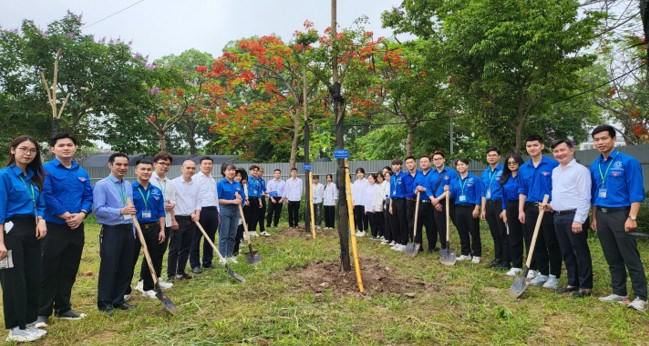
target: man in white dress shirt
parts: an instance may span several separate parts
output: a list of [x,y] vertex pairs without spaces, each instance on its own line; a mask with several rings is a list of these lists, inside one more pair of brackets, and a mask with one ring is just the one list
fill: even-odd
[[[200,222],[212,242],[214,242],[219,223],[219,209],[218,196],[216,188],[216,180],[212,177],[213,163],[212,157],[204,156],[199,160],[200,170],[191,179],[199,185],[199,197],[201,209]],[[201,260],[200,255],[200,244],[203,237],[202,232],[196,232],[191,244],[189,261],[193,274],[200,274],[202,271],[201,266],[206,269],[217,268],[212,262],[213,256],[213,250],[207,241],[203,241],[203,255]]]
[[288,202],[288,220],[290,228],[298,228],[300,202],[302,198],[303,192],[303,181],[299,178],[297,178],[297,168],[292,168],[290,173],[291,177],[286,181],[284,195],[284,200]]
[[267,183],[266,192],[269,197],[268,212],[266,220],[266,227],[271,228],[271,220],[274,228],[277,229],[282,209],[283,203],[283,198],[285,190],[285,182],[281,178],[281,169],[275,169],[273,174],[274,178]]

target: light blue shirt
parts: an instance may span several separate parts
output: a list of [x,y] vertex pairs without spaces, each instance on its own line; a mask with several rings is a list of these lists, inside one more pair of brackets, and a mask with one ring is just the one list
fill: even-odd
[[119,181],[112,174],[101,180],[95,184],[93,192],[93,207],[96,219],[99,224],[106,225],[110,225],[133,224],[132,219],[125,219],[120,211],[126,204],[126,198],[133,199],[133,191],[131,183],[125,179]]

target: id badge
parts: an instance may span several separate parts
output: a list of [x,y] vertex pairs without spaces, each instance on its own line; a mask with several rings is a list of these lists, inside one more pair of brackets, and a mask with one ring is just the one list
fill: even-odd
[[143,210],[141,214],[143,219],[147,219],[151,218],[152,215],[151,210]]
[[598,191],[598,197],[601,198],[606,198],[607,194],[607,189],[605,188],[600,188]]
[[132,219],[132,215],[128,214],[124,214],[126,215],[123,215],[124,220],[130,220]]
[[486,191],[486,199],[490,199],[491,197],[491,191],[492,190],[488,189]]
[[465,202],[466,200],[466,195],[461,195],[458,197],[458,201],[461,202]]

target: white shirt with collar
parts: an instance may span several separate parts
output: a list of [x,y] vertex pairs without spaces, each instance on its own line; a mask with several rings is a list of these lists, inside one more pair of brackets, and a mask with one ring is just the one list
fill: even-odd
[[[163,191],[164,200],[166,205],[167,202],[175,206],[175,189],[171,179],[166,176],[161,179],[157,173],[153,171],[150,183],[159,188]],[[171,227],[171,217],[170,212],[165,210],[165,219],[166,227]]]
[[336,184],[332,182],[327,184],[323,191],[324,197],[324,205],[327,206],[334,206],[336,203],[337,198],[338,200],[338,190]]
[[284,197],[289,201],[300,201],[302,197],[303,193],[303,183],[302,179],[295,177],[297,178],[290,178],[286,180],[285,184],[285,188]]
[[286,184],[283,180],[279,179],[272,179],[267,182],[266,188],[266,192],[269,196],[274,195],[271,197],[282,197],[284,196],[285,188],[285,184]]
[[188,216],[195,212],[201,210],[201,201],[199,195],[199,184],[191,180],[187,183],[181,176],[171,180],[173,185],[175,194],[173,200],[175,201],[174,212],[176,216]]
[[369,184],[368,180],[365,178],[361,179],[357,179],[352,185],[351,190],[352,200],[354,206],[364,206],[366,197],[365,190]]
[[553,210],[562,211],[576,209],[574,221],[583,224],[588,216],[590,207],[591,193],[591,177],[589,169],[573,160],[564,167],[560,165],[556,167],[552,170],[552,200],[550,204]]
[[316,204],[323,203],[324,195],[324,185],[320,183],[316,184],[312,184],[313,198],[313,203]]
[[220,211],[218,200],[218,194],[216,186],[216,181],[211,175],[207,175],[201,171],[192,176],[192,181],[196,182],[199,186],[199,192],[201,207],[216,207]]

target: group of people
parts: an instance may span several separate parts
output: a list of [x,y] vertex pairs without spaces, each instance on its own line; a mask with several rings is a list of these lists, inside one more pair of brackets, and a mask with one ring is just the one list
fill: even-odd
[[[249,234],[271,236],[266,229],[277,228],[283,204],[288,204],[288,227],[298,228],[300,202],[303,197],[303,183],[294,167],[285,182],[277,168],[268,182],[263,179],[263,168],[253,165],[248,172],[229,163],[221,165],[219,182],[212,176],[213,160],[207,155],[197,163],[188,159],[181,164],[181,176],[171,180],[167,175],[174,158],[166,151],[136,162],[134,183],[126,179],[130,160],[125,153],[113,153],[108,160],[109,175],[92,186],[88,173],[74,160],[77,147],[76,137],[62,132],[50,140],[53,159],[42,165],[40,144],[32,137],[22,135],[11,142],[7,167],[0,171],[0,282],[2,286],[4,315],[9,341],[32,341],[42,337],[50,317],[75,320],[86,316],[72,308],[71,295],[84,245],[84,219],[92,212],[101,227],[97,309],[110,315],[116,309],[130,310],[131,284],[140,251],[132,218],[137,218],[156,273],[152,273],[143,260],[136,289],[149,298],[155,298],[154,281],[163,289],[172,289],[174,281],[192,278],[186,271],[188,261],[193,275],[215,267],[213,249],[198,229],[200,225],[213,243],[218,229],[219,262],[234,262],[243,236],[242,223],[249,225]],[[612,293],[599,300],[625,304],[639,311],[647,310],[647,281],[634,236],[628,233],[637,228],[637,215],[644,198],[642,171],[638,160],[615,149],[615,128],[605,124],[594,129],[591,134],[600,156],[587,168],[574,160],[574,143],[564,139],[551,143],[554,160],[543,156],[543,138],[531,134],[524,143],[530,158],[526,163],[519,154],[508,154],[500,165],[501,153],[497,148],[486,149],[487,168],[478,176],[469,172],[469,159],[456,159],[454,170],[446,165],[443,151],[419,157],[419,170],[414,157],[399,159],[380,173],[366,175],[360,167],[351,190],[357,237],[371,230],[371,237],[402,252],[409,240],[421,245],[425,227],[429,253],[446,248],[447,204],[451,222],[456,226],[462,246],[457,260],[481,263],[482,249],[479,220],[487,220],[494,245],[494,259],[486,266],[507,270],[509,276],[519,275],[523,269],[523,248],[529,251],[537,217],[544,211],[528,277],[531,285],[538,285],[580,298],[590,296],[593,284],[592,263],[587,240],[588,227],[597,232],[610,271]],[[329,174],[324,185],[314,175],[312,188],[316,227],[320,227],[324,208],[325,229],[333,229],[338,189]],[[562,263],[565,263],[568,278],[564,286],[559,284]],[[635,299],[630,302],[626,285],[628,271]],[[168,249],[166,279],[162,280],[162,261]]]
[[[356,236],[363,237],[371,228],[371,238],[390,245],[394,251],[404,251],[409,240],[420,245],[423,252],[422,234],[425,227],[429,252],[433,252],[447,248],[446,234],[448,221],[455,225],[460,239],[460,251],[456,260],[478,264],[483,260],[479,220],[486,220],[494,243],[493,259],[485,266],[505,270],[508,276],[522,275],[525,249],[533,254],[527,278],[531,285],[540,286],[579,298],[590,296],[593,285],[592,262],[587,240],[589,228],[597,233],[610,271],[612,294],[598,299],[605,302],[618,302],[640,311],[647,309],[647,281],[634,236],[630,232],[636,229],[638,212],[645,196],[641,166],[638,160],[615,149],[616,133],[612,126],[600,125],[591,132],[596,149],[602,154],[587,168],[574,159],[574,143],[564,138],[551,143],[553,159],[543,156],[545,145],[540,135],[529,135],[525,141],[525,148],[530,158],[527,162],[517,153],[508,154],[501,165],[501,151],[494,147],[486,149],[487,167],[479,176],[469,172],[470,160],[461,157],[455,161],[455,169],[446,166],[445,154],[440,151],[419,157],[419,170],[415,157],[409,156],[404,161],[396,159],[379,173],[371,173],[366,179],[364,168],[358,168],[352,190]],[[536,222],[542,210],[541,223],[534,249],[530,249]],[[635,299],[629,300],[626,284],[627,274],[630,278]],[[564,285],[560,284],[562,262],[566,265],[567,279]],[[446,219],[448,204],[450,220]],[[550,198],[544,203],[545,194]]]

